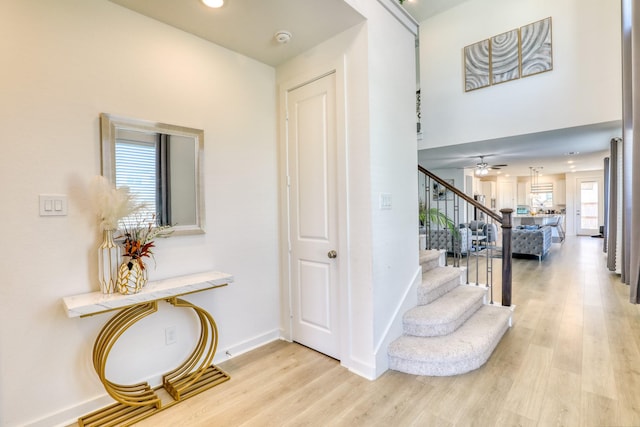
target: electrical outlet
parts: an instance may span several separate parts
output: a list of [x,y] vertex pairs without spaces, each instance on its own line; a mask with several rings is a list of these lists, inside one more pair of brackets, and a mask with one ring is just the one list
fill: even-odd
[[177,339],[176,334],[176,330],[174,326],[169,327],[165,328],[165,343],[166,345],[170,345],[176,343]]

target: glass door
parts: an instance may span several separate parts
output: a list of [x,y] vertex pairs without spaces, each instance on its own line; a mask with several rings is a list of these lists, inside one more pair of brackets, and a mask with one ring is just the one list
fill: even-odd
[[590,179],[578,179],[577,183],[576,212],[576,235],[595,235],[599,234],[600,219],[599,216],[599,190],[600,188],[598,180]]

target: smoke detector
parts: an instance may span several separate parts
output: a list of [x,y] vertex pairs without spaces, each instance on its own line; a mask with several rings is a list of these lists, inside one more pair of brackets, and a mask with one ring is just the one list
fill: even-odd
[[274,35],[275,40],[279,43],[284,44],[289,42],[292,37],[292,35],[290,32],[283,30],[279,31],[277,31]]

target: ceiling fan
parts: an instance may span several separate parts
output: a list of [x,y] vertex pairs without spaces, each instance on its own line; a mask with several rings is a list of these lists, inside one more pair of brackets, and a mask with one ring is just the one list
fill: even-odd
[[486,176],[489,172],[489,170],[498,170],[502,168],[502,167],[506,167],[509,165],[504,164],[494,165],[490,165],[484,161],[484,156],[479,156],[480,160],[480,162],[476,164],[476,166],[475,175],[480,176]]

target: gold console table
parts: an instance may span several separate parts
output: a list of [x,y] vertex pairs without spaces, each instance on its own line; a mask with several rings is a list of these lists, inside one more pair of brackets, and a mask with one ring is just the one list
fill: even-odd
[[[105,325],[98,335],[94,344],[92,357],[94,369],[109,395],[117,402],[82,417],[78,421],[79,426],[95,427],[100,426],[128,426],[199,393],[230,379],[229,375],[212,364],[217,346],[218,334],[214,319],[207,311],[179,297],[189,294],[226,286],[233,281],[233,277],[228,274],[213,271],[151,282],[139,293],[130,295],[113,294],[107,295],[97,292],[62,298],[69,317],[86,317],[112,311],[119,310]],[[126,330],[141,319],[157,311],[159,301],[165,301],[175,307],[192,309],[200,321],[200,336],[194,349],[184,362],[163,376],[162,385],[152,389],[147,382],[129,385],[117,384],[107,379],[105,373],[108,356],[115,343]]]

